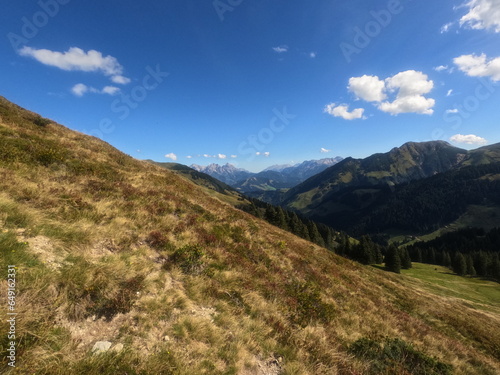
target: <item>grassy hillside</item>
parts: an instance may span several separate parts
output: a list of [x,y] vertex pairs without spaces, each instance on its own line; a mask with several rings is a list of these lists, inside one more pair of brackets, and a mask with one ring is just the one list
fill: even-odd
[[415,287],[432,292],[452,300],[460,301],[461,303],[471,305],[475,308],[487,312],[491,311],[496,312],[500,307],[500,289],[499,284],[493,281],[484,280],[480,278],[462,277],[452,273],[448,268],[440,266],[418,263],[413,263],[413,267],[408,270],[402,270],[402,274],[410,278],[407,282]]
[[[95,138],[76,133],[22,109],[0,97],[0,266],[2,291],[7,291],[7,265],[17,266],[16,368],[8,367],[8,359],[2,355],[0,372],[7,374],[102,374],[169,374],[182,375],[205,374],[281,375],[337,374],[496,374],[500,364],[500,308],[493,306],[487,312],[461,300],[448,298],[404,277],[354,263],[282,231],[236,209],[176,173],[149,163],[135,160]],[[0,343],[2,354],[9,348],[7,319],[0,319]],[[111,349],[95,356],[91,350],[98,341],[111,341]],[[2,301],[2,313],[5,318],[7,304]]]

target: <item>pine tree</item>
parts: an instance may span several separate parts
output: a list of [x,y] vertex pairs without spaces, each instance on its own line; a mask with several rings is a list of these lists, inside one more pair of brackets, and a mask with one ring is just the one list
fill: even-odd
[[453,271],[457,274],[461,276],[465,275],[467,271],[467,266],[465,258],[462,253],[458,252],[455,256],[453,262]]
[[450,254],[447,252],[443,252],[443,266],[449,268],[453,267],[452,266],[452,263]]
[[278,206],[276,209],[276,216],[275,220],[276,224],[275,225],[282,229],[287,230],[288,230],[287,220],[286,219],[286,215],[283,209],[282,208]]
[[318,230],[317,226],[316,225],[313,221],[309,221],[307,225],[307,227],[309,234],[310,241],[314,243],[324,247],[325,245],[324,241]]
[[384,258],[381,251],[381,247],[380,246],[376,246],[376,254],[375,252],[376,260],[376,264],[382,264],[384,260]]
[[401,268],[405,269],[409,269],[412,268],[412,264],[410,256],[407,248],[402,248],[400,249],[399,250],[399,254],[401,262]]
[[465,258],[466,262],[466,274],[472,276],[476,276],[476,271],[473,264],[473,260],[471,255],[467,255]]
[[416,257],[415,261],[419,263],[422,263],[423,261],[422,255],[422,251],[419,247],[416,252]]
[[302,237],[303,235],[303,224],[296,213],[295,212],[291,212],[289,216],[289,219],[288,226],[291,232],[296,235]]
[[400,273],[401,267],[401,260],[399,254],[398,248],[394,245],[390,245],[388,249],[387,248],[387,253],[385,259],[385,266],[389,271],[397,273]]
[[488,258],[485,252],[481,251],[475,256],[475,263],[474,261],[476,271],[478,275],[482,276],[486,276],[488,272]]

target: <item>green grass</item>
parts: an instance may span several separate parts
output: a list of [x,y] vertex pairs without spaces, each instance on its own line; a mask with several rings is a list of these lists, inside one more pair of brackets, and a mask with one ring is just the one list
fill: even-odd
[[413,263],[413,268],[408,270],[402,270],[401,273],[407,277],[420,280],[418,284],[427,290],[441,296],[461,299],[473,304],[475,308],[498,311],[500,310],[500,284],[496,282],[485,280],[479,278],[463,277],[454,274],[448,269],[444,267],[418,263]]

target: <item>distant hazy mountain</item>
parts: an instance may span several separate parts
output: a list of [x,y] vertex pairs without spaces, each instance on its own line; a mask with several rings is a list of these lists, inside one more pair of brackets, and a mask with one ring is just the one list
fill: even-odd
[[209,175],[220,180],[238,190],[245,193],[256,192],[274,191],[280,189],[285,189],[290,188],[300,183],[310,177],[343,160],[341,157],[307,161],[293,166],[287,165],[277,165],[269,167],[258,173],[253,173],[243,169],[239,169],[230,164],[222,165],[212,164],[205,167],[197,165],[192,165],[191,168]]
[[190,167],[195,170],[209,175],[231,186],[255,174],[243,169],[237,168],[233,165],[228,163],[224,165],[212,164],[206,166],[202,166],[194,164]]

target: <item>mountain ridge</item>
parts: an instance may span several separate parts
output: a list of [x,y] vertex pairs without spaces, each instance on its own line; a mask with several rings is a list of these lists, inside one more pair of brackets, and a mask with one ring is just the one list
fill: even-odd
[[244,169],[238,168],[232,164],[228,163],[224,165],[214,164],[214,163],[207,166],[191,165],[191,168],[214,177],[240,191],[244,193],[248,193],[264,191],[271,191],[290,188],[296,185],[310,177],[343,160],[344,159],[340,157],[306,161],[290,166],[282,165],[269,167],[260,172],[256,173],[250,172]]

